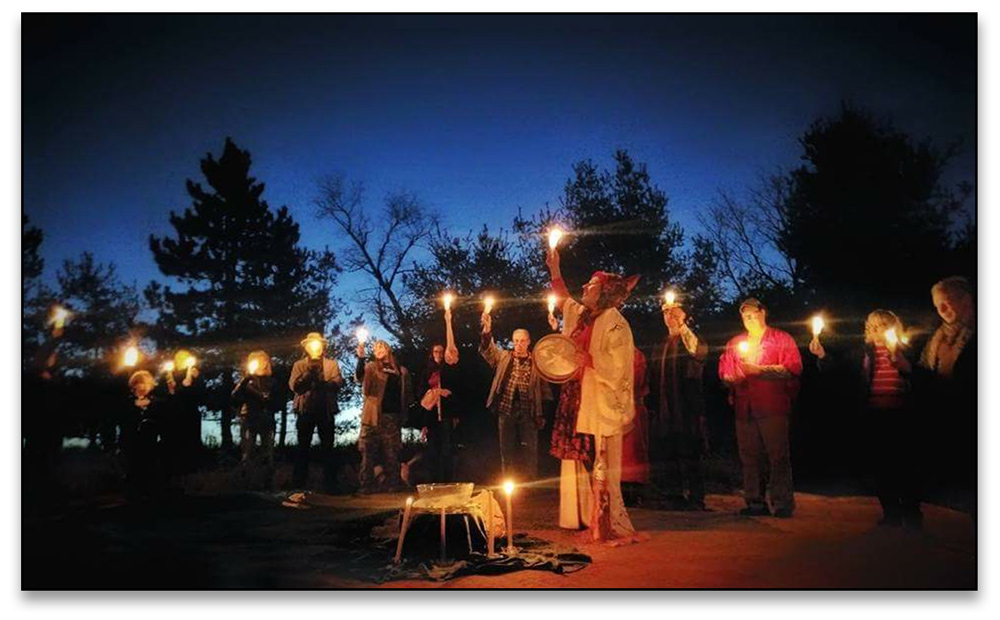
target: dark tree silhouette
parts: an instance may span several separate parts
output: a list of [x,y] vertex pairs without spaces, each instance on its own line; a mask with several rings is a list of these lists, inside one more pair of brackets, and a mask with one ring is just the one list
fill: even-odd
[[186,288],[178,290],[152,282],[145,291],[148,302],[158,313],[155,337],[162,345],[200,347],[208,354],[206,369],[216,365],[205,383],[212,385],[212,376],[220,380],[211,400],[211,408],[222,412],[222,446],[231,446],[230,417],[227,399],[232,380],[231,372],[251,349],[259,347],[280,358],[275,363],[288,365],[300,352],[298,342],[308,330],[329,333],[334,341],[340,334],[333,322],[342,304],[330,296],[340,271],[332,251],[312,252],[299,246],[300,230],[285,206],[273,212],[262,197],[265,185],[250,175],[251,156],[227,137],[222,155],[217,161],[210,152],[201,162],[201,170],[210,189],[190,180],[186,184],[193,204],[181,214],[172,212],[169,219],[176,232],[176,237],[150,237],[150,247],[161,273],[178,281]]
[[29,218],[22,212],[22,367],[29,361],[37,349],[44,327],[46,308],[49,295],[40,280],[44,267],[44,260],[38,252],[45,236],[39,228],[29,225]]

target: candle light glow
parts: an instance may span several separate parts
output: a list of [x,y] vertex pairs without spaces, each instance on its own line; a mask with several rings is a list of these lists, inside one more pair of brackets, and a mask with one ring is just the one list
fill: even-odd
[[899,342],[899,338],[894,327],[886,330],[885,334],[885,338],[886,342],[890,348],[895,348]]
[[549,235],[549,244],[550,250],[555,250],[557,247],[560,240],[564,236],[564,232],[558,227],[555,227],[550,230]]
[[356,334],[359,344],[365,344],[369,336],[367,329],[363,327],[358,327]]
[[248,373],[251,375],[255,375],[259,369],[260,361],[255,357],[250,359],[248,363]]
[[173,372],[175,368],[175,365],[173,361],[168,361],[164,363],[162,367],[162,371],[166,373]]
[[548,311],[550,315],[553,315],[557,304],[557,296],[553,293],[548,294]]
[[676,301],[676,293],[672,290],[668,290],[664,295],[664,300],[666,305],[671,307],[675,305]]
[[61,330],[64,326],[66,321],[70,318],[72,313],[64,307],[60,305],[57,305],[53,307],[50,318],[50,323],[56,328]]
[[445,311],[449,311],[450,309],[455,296],[451,293],[444,293],[442,298]]
[[484,305],[484,313],[488,315],[491,314],[495,301],[492,296],[486,296],[483,301]]
[[125,349],[123,357],[123,365],[130,368],[137,365],[139,358],[139,351],[137,347],[132,344]]
[[747,358],[750,352],[750,345],[748,341],[742,340],[737,346],[739,352],[741,356],[745,359]]
[[812,333],[814,337],[818,337],[824,328],[825,324],[823,317],[820,315],[815,315],[812,320]]

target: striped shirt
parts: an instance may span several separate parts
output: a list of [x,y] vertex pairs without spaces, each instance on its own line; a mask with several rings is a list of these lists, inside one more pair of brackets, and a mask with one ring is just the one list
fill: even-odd
[[900,408],[903,404],[903,396],[906,391],[906,383],[891,360],[888,348],[882,345],[875,345],[874,366],[868,404],[872,408]]

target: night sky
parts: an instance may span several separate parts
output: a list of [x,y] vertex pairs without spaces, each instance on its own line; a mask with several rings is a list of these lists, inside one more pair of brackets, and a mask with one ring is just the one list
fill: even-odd
[[286,204],[303,227],[303,240],[308,247],[341,246],[330,224],[315,221],[311,204],[319,177],[336,171],[366,182],[370,204],[378,205],[387,191],[408,188],[442,213],[452,232],[507,226],[520,207],[529,215],[546,203],[556,203],[574,162],[587,157],[607,166],[614,148],[625,148],[648,166],[654,180],[669,195],[671,212],[691,236],[698,231],[697,214],[721,188],[738,191],[750,186],[760,174],[797,163],[797,138],[817,115],[834,113],[844,98],[891,116],[900,129],[941,144],[961,139],[965,146],[948,181],[975,180],[977,57],[976,16],[590,16],[570,17],[195,16],[55,17],[28,15],[23,17],[23,209],[43,231],[47,280],[62,260],[91,249],[99,260],[116,262],[124,279],[142,286],[159,275],[147,246],[148,234],[169,234],[168,212],[189,206],[184,179],[202,180],[197,161],[209,151],[218,156],[227,135],[254,155],[253,174],[268,185],[264,195],[273,208]]

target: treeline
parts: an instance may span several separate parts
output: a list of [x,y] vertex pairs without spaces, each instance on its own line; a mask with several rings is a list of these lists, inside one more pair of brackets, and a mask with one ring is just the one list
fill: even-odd
[[[409,192],[392,193],[372,205],[361,184],[334,172],[318,185],[314,205],[317,223],[327,229],[334,249],[312,250],[301,245],[300,226],[285,207],[274,209],[263,199],[265,184],[251,176],[251,155],[227,138],[220,158],[208,153],[199,163],[204,182],[187,181],[191,205],[168,216],[174,232],[148,241],[162,278],[140,289],[121,281],[113,263],[101,264],[88,252],[57,267],[54,289],[41,283],[44,265],[39,253],[45,235],[22,217],[22,362],[26,370],[45,335],[47,314],[57,301],[74,312],[62,340],[58,372],[66,381],[112,381],[123,372],[118,359],[127,342],[139,343],[151,356],[148,369],[155,370],[157,350],[167,356],[179,346],[197,351],[208,389],[205,412],[222,417],[224,446],[232,443],[228,398],[236,371],[252,349],[268,350],[280,377],[302,353],[298,343],[307,332],[323,330],[337,358],[350,354],[353,330],[361,323],[378,324],[398,348],[405,364],[419,371],[431,344],[444,340],[439,297],[445,289],[457,294],[454,322],[471,403],[486,386],[485,370],[475,361],[482,296],[490,292],[499,300],[493,312],[498,337],[524,326],[537,338],[546,332],[544,232],[555,223],[570,232],[562,244],[563,270],[574,292],[598,269],[641,276],[625,311],[641,348],[649,352],[665,333],[659,308],[664,290],[675,288],[702,336],[717,347],[740,328],[734,304],[751,294],[768,302],[774,324],[801,322],[802,345],[809,339],[805,321],[818,308],[833,318],[830,337],[859,337],[864,314],[877,307],[893,308],[909,323],[932,325],[929,286],[941,277],[958,274],[977,280],[975,220],[965,210],[970,185],[947,186],[942,180],[957,149],[920,142],[858,107],[844,105],[836,116],[816,120],[800,138],[800,161],[738,194],[724,192],[698,208],[701,230],[691,236],[671,216],[669,195],[627,151],[617,151],[608,169],[590,160],[574,163],[562,192],[538,212],[518,214],[507,228],[456,235],[421,198]],[[344,272],[360,273],[366,285],[350,293],[337,286]],[[78,434],[93,425],[80,419],[66,433]],[[722,400],[714,405],[717,420],[724,416]]]

